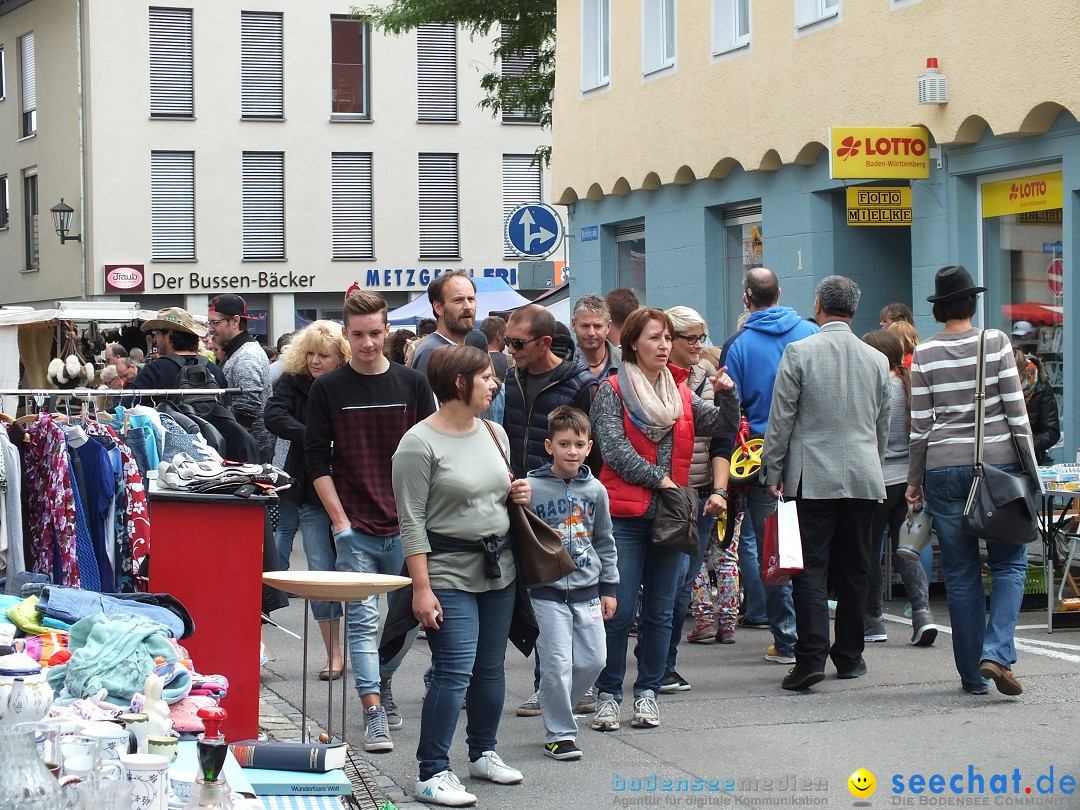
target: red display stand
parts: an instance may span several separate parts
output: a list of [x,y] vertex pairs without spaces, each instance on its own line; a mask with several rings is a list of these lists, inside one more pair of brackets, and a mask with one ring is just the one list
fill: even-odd
[[221,729],[229,742],[258,737],[263,549],[266,509],[277,498],[261,497],[243,499],[230,495],[194,495],[151,487],[150,591],[174,595],[186,606],[195,624],[195,634],[181,642],[189,652],[199,673],[223,675],[229,679],[229,690],[221,705],[229,714]]

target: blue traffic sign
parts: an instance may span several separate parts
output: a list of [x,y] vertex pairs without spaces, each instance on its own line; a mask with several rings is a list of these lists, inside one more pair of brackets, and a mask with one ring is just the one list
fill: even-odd
[[564,230],[561,218],[553,207],[540,203],[520,205],[513,210],[507,218],[504,227],[504,233],[507,241],[515,253],[523,257],[533,259],[543,259],[555,252],[561,244],[564,236]]

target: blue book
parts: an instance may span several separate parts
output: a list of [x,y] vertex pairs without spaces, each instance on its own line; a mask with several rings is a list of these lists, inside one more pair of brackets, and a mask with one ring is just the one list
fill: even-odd
[[353,787],[342,769],[336,769],[320,773],[244,768],[243,773],[256,795],[269,796],[296,795],[332,795],[339,796],[352,794]]

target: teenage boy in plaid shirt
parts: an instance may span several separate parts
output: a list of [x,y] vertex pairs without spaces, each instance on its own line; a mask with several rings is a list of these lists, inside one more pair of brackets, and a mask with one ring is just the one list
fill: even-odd
[[[336,548],[336,571],[400,574],[403,562],[396,507],[391,480],[391,458],[406,430],[435,411],[435,399],[424,374],[389,361],[383,354],[383,343],[389,331],[386,300],[377,293],[358,289],[345,300],[343,331],[352,351],[350,362],[316,379],[310,390],[305,441],[309,475],[331,520]],[[376,596],[348,604],[347,635],[356,688],[365,710],[365,751],[378,752],[393,750],[386,711],[381,702],[377,634],[379,615]]]

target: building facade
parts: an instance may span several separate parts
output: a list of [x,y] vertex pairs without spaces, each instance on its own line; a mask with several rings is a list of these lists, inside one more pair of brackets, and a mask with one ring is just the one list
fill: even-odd
[[[525,116],[508,110],[496,118],[481,108],[480,76],[492,62],[492,42],[447,25],[428,25],[401,37],[382,36],[349,16],[351,3],[209,0],[157,5],[120,0],[8,0],[0,3],[0,52],[3,82],[0,104],[0,187],[4,220],[0,235],[0,304],[46,304],[73,298],[137,300],[146,310],[177,304],[205,314],[209,297],[223,291],[238,292],[267,319],[253,322],[253,330],[274,337],[316,317],[340,317],[343,293],[353,282],[384,293],[393,307],[413,299],[441,271],[463,268],[516,283],[517,262],[502,236],[505,213],[519,203],[548,200],[548,178],[533,155],[549,136]],[[74,209],[69,233],[82,238],[62,244],[52,228],[49,209],[62,199]]]
[[[553,185],[556,201],[568,206],[572,295],[620,286],[634,287],[650,306],[688,304],[702,309],[716,338],[733,332],[742,309],[741,280],[748,267],[765,264],[780,276],[783,302],[810,316],[816,282],[834,272],[854,277],[865,291],[854,329],[859,333],[877,328],[880,308],[894,301],[912,306],[921,335],[937,332],[927,301],[938,267],[961,262],[989,288],[979,312],[980,323],[1010,332],[1019,324],[1021,346],[1041,356],[1061,406],[1065,450],[1057,453],[1072,461],[1080,403],[1068,381],[1080,339],[1073,315],[1080,301],[1070,273],[1078,248],[1080,169],[1080,17],[1069,0],[1020,7],[996,0],[760,0],[560,0],[553,144]],[[1051,30],[1060,46],[1040,49],[1025,32]],[[850,168],[861,161],[864,171],[853,179]],[[933,57],[941,70],[926,68]]]

